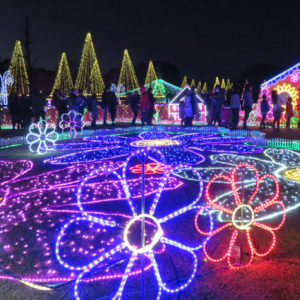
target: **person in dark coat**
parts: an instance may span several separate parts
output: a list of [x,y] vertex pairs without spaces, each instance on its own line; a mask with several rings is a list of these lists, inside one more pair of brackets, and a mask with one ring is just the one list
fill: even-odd
[[115,119],[117,111],[118,101],[116,96],[114,92],[109,91],[109,104],[108,106],[111,117],[112,125],[115,126]]
[[128,99],[128,104],[129,104],[134,115],[132,121],[132,126],[135,126],[136,124],[136,119],[138,115],[139,107],[139,95],[137,91],[133,93],[131,93],[129,94]]
[[83,90],[82,89],[78,91],[78,98],[79,108],[78,112],[83,115],[84,111],[84,107],[85,108],[87,104],[87,100],[86,98],[83,94]]
[[214,127],[215,126],[217,122],[219,126],[221,122],[221,110],[222,106],[225,102],[225,95],[221,92],[220,85],[217,85],[215,89],[215,92],[213,98],[212,105],[213,123]]
[[78,96],[78,91],[76,89],[72,89],[69,97],[68,100],[69,111],[74,110],[72,111],[79,112],[80,104],[80,100]]
[[150,87],[147,92],[149,101],[149,125],[152,125],[152,121],[155,110],[155,103],[156,99],[155,99],[153,94],[152,92],[152,88]]
[[143,127],[146,122],[148,126],[149,124],[149,99],[148,95],[144,86],[143,85],[140,89],[141,96],[140,99],[140,106],[142,114],[142,125]]
[[110,91],[108,87],[107,89],[105,89],[102,95],[102,100],[100,104],[101,107],[103,111],[103,125],[106,126],[107,124],[106,119],[107,121],[107,115],[109,104],[110,98],[109,100],[109,95]]
[[46,102],[45,98],[42,93],[43,92],[38,93],[36,89],[33,89],[31,92],[30,96],[30,100],[32,107],[33,112],[34,120],[35,123],[39,122],[40,118],[45,119],[45,110]]
[[57,118],[56,126],[56,130],[59,130],[59,123],[61,120],[62,115],[65,113],[67,113],[67,101],[66,97],[62,94],[60,94],[59,90],[55,90],[54,94],[53,92],[53,97],[52,99],[53,103],[56,108],[58,113]]
[[89,100],[88,110],[91,112],[92,120],[91,125],[91,129],[96,129],[96,122],[98,115],[98,110],[97,97],[95,93],[94,93]]
[[19,102],[20,106],[21,117],[22,123],[22,128],[26,129],[30,127],[32,117],[34,116],[31,105],[30,100],[26,95],[27,94],[23,94]]
[[13,130],[16,129],[18,115],[17,117],[17,94],[11,93],[10,93],[8,97],[8,110],[11,117],[12,127]]

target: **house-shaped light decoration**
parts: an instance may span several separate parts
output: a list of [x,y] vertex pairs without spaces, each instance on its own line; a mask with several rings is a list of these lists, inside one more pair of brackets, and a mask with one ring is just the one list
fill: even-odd
[[[190,86],[187,85],[176,94],[168,105],[168,116],[170,120],[174,121],[178,121],[180,120],[179,113],[179,106],[180,102],[185,96],[189,94],[192,90]],[[198,94],[195,92],[196,97],[197,101],[198,111],[198,116],[196,116],[196,120],[197,119],[201,122],[205,122],[206,110],[204,103],[204,99]]]

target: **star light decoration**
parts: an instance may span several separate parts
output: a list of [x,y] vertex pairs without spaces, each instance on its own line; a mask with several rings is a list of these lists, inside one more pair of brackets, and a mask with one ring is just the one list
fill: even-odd
[[64,113],[61,118],[62,119],[59,123],[59,126],[62,130],[63,134],[68,135],[72,138],[73,138],[83,133],[83,129],[85,125],[82,114],[75,112],[77,111],[72,110],[67,113]]
[[[275,176],[268,174],[259,177],[257,169],[253,166],[247,163],[241,163],[232,169],[231,173],[227,175],[221,174],[215,176],[211,179],[206,187],[205,196],[209,207],[226,216],[222,218],[221,225],[211,233],[207,233],[198,226],[197,218],[200,214],[196,215],[195,220],[195,225],[200,234],[204,235],[211,234],[211,237],[208,243],[204,244],[203,250],[207,258],[214,262],[220,262],[226,259],[230,269],[238,269],[247,266],[252,262],[255,255],[262,257],[267,255],[272,251],[276,244],[276,236],[274,232],[280,228],[283,224],[286,216],[284,203],[278,201],[279,195],[279,185]],[[210,194],[216,190],[211,185],[216,182],[221,183],[228,182],[234,199],[234,204],[226,202],[220,203],[220,199],[215,200]],[[255,175],[255,184],[254,189],[251,193],[245,191],[243,186],[238,189],[237,173],[251,168]],[[275,190],[271,196],[263,203],[255,203],[254,199],[257,195],[261,184],[265,183],[269,178],[275,184]],[[267,225],[258,220],[265,211],[271,208],[274,210],[279,208],[282,209],[281,220],[277,226]],[[254,238],[256,230],[262,230],[270,234],[271,241],[266,251],[259,252],[257,242]],[[233,263],[234,253],[242,245],[244,237],[247,243],[246,247],[250,252],[249,258],[246,264],[239,264]],[[217,235],[221,232],[225,235],[226,231],[229,238],[227,245],[224,246],[225,250],[220,248],[220,242],[214,243]],[[210,243],[216,245],[213,252],[220,252],[223,254],[214,256],[211,249],[207,249]],[[246,192],[249,197],[248,200],[243,199]]]
[[58,139],[58,135],[55,131],[55,125],[50,123],[47,123],[47,121],[43,120],[33,124],[29,127],[29,131],[26,137],[26,141],[29,146],[29,150],[32,152],[40,154],[45,153],[55,147],[55,144]]
[[[134,157],[140,155],[147,155],[144,150],[138,150],[130,155],[126,161],[122,170],[122,176],[108,167],[103,167],[93,171],[80,183],[77,195],[77,204],[83,216],[71,219],[63,226],[58,236],[56,244],[56,256],[61,265],[70,270],[80,272],[75,282],[74,291],[74,295],[77,300],[81,299],[79,291],[79,284],[85,276],[98,266],[101,266],[104,261],[120,254],[127,256],[127,265],[124,272],[121,276],[121,281],[117,290],[112,299],[121,299],[129,276],[140,274],[140,270],[131,271],[143,253],[150,261],[150,265],[146,268],[148,272],[153,267],[154,274],[158,284],[158,291],[156,299],[160,299],[163,290],[168,293],[175,293],[187,287],[195,277],[198,261],[195,251],[201,249],[203,245],[207,242],[208,238],[193,247],[174,240],[167,237],[164,228],[166,224],[175,218],[193,210],[197,212],[198,208],[202,212],[207,209],[197,205],[201,197],[203,189],[203,183],[200,174],[194,169],[187,165],[178,165],[171,170],[167,171],[163,177],[158,190],[148,211],[144,213],[138,213],[136,205],[133,200],[126,176],[126,170],[130,160]],[[73,224],[78,224],[81,222],[89,222],[102,228],[120,228],[123,232],[120,240],[120,234],[116,235],[113,241],[118,240],[115,244],[110,246],[89,263],[81,265],[69,263],[67,257],[61,253],[62,245],[66,243],[67,232]],[[96,217],[84,209],[82,204],[83,190],[90,180],[96,177],[100,172],[114,175],[121,183],[123,191],[126,196],[126,201],[129,207],[130,214],[124,227],[119,223],[118,214],[114,212],[110,218],[108,213],[103,217]],[[191,203],[163,216],[158,217],[156,210],[162,192],[172,173],[177,171],[182,168],[187,169],[194,173],[198,177],[199,187],[199,192],[196,198]],[[192,270],[185,283],[182,283],[175,287],[169,285],[163,281],[157,257],[167,246],[179,249],[192,257],[193,261]],[[151,240],[145,243],[144,247],[139,243],[134,242],[132,238],[135,226],[139,224],[143,218],[147,227],[154,227],[145,236],[153,235]],[[209,217],[209,230],[212,231],[213,227],[213,220],[208,210],[206,215]],[[150,150],[159,154],[164,162],[164,158],[161,152],[157,150]],[[107,278],[112,279],[120,277],[119,275],[111,275]],[[157,251],[158,243],[163,250]]]

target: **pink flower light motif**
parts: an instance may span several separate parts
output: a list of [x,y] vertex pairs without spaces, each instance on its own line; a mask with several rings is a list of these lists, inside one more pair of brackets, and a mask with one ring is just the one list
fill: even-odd
[[63,134],[69,135],[72,139],[78,135],[82,134],[85,123],[84,123],[82,114],[76,112],[72,110],[62,115],[62,119],[59,124],[59,126],[62,130]]
[[[208,243],[204,245],[203,250],[207,258],[213,262],[220,262],[226,259],[230,269],[238,269],[250,265],[255,255],[262,257],[267,255],[272,251],[276,244],[276,236],[274,232],[280,228],[283,224],[285,219],[285,205],[280,201],[278,201],[279,193],[279,186],[275,176],[268,174],[259,177],[258,172],[255,167],[247,163],[240,163],[233,169],[229,175],[217,175],[212,178],[206,187],[205,196],[208,202],[208,206],[217,211],[225,215],[223,224],[217,228],[211,233],[211,237]],[[254,170],[255,178],[255,183],[254,190],[251,194],[240,195],[241,193],[237,187],[237,172],[245,168]],[[220,203],[211,196],[211,192],[216,191],[211,185],[215,182],[223,181],[228,183],[233,195],[234,201],[227,203]],[[274,209],[277,205],[282,211],[282,217],[277,226],[267,225],[259,221],[259,215],[269,208]],[[254,198],[257,196],[260,186],[267,179],[271,179],[275,186],[275,190],[271,196],[263,203],[254,204]],[[233,263],[234,251],[234,247],[239,247],[245,238],[245,244],[250,252],[249,259],[245,264],[237,265]],[[266,251],[261,252],[253,237],[257,235],[257,231],[261,233],[261,231],[270,234],[271,240]],[[214,247],[214,251],[223,253],[217,257],[207,248],[213,240],[218,247]],[[204,231],[200,229],[197,223],[197,215],[194,222],[199,234],[206,235]],[[217,236],[222,231],[223,246],[220,240],[216,243]],[[243,197],[247,197],[248,201],[243,201]],[[222,245],[225,250],[223,252]]]
[[[103,269],[103,263],[108,260],[122,255],[123,259],[128,262],[122,275],[108,275],[108,279],[120,278],[121,280],[117,290],[112,299],[121,299],[127,281],[129,277],[140,273],[136,268],[136,264],[142,254],[152,263],[146,268],[152,271],[158,285],[158,291],[156,299],[159,299],[163,291],[170,293],[175,293],[187,287],[191,282],[195,276],[198,263],[197,257],[195,251],[201,249],[208,239],[208,237],[203,241],[192,246],[188,245],[184,242],[178,242],[167,236],[168,230],[164,227],[176,217],[182,216],[186,213],[203,209],[198,203],[201,197],[203,189],[203,183],[200,174],[194,169],[187,165],[180,165],[168,171],[164,175],[148,211],[147,212],[139,214],[126,179],[126,172],[128,163],[133,157],[144,153],[144,150],[139,150],[131,154],[126,161],[123,168],[121,177],[117,172],[110,169],[106,169],[106,173],[113,175],[118,179],[126,196],[126,201],[129,207],[129,212],[125,225],[120,220],[121,215],[118,216],[118,212],[104,213],[105,218],[100,218],[93,216],[91,212],[85,210],[82,203],[83,191],[89,180],[95,180],[99,172],[104,172],[103,168],[92,171],[81,183],[78,189],[77,198],[77,204],[82,214],[81,217],[74,218],[67,222],[61,229],[56,242],[56,256],[61,265],[68,269],[79,273],[74,285],[74,295],[77,300],[81,299],[79,292],[79,282],[87,282],[86,276],[95,268],[99,266]],[[81,222],[90,223],[89,227],[97,226],[104,231],[112,230],[116,230],[116,235],[113,239],[115,242],[100,252],[98,256],[88,263],[71,263],[62,248],[62,245],[73,243],[68,238],[72,228],[75,224],[79,225]],[[198,179],[199,187],[199,192],[196,198],[189,203],[179,209],[176,209],[170,213],[166,213],[160,216],[156,209],[163,190],[173,172],[176,172],[181,169],[186,169],[195,174]],[[171,251],[177,250],[192,258],[192,265],[191,272],[185,282],[175,287],[168,284],[162,279],[161,266],[158,261],[158,256],[161,252],[156,249],[159,244],[163,250],[168,245]],[[143,217],[147,223],[153,230],[150,241],[146,242],[145,246],[141,247],[139,243],[134,243],[130,237],[133,233],[134,227],[140,222]],[[212,229],[212,219],[210,214],[208,214],[210,227],[210,232]],[[88,235],[83,230],[82,235]],[[150,151],[159,152],[156,149]]]

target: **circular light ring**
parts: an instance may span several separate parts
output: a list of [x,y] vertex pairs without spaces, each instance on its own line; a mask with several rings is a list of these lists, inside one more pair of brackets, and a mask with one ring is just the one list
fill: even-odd
[[181,142],[177,140],[167,139],[154,139],[150,140],[142,140],[133,142],[129,145],[136,147],[159,147],[172,146],[176,146],[181,145]]
[[[243,204],[238,206],[237,206],[233,212],[232,217],[232,223],[237,229],[242,230],[249,230],[254,220],[255,216],[254,212],[251,206],[249,205]],[[244,224],[240,225],[240,220],[236,220],[236,213],[240,210],[245,208],[248,209],[251,213],[251,217],[250,222],[249,220],[247,224]]]
[[[163,231],[161,226],[159,220],[149,214],[141,214],[132,218],[127,224],[124,230],[123,237],[125,243],[129,250],[135,253],[141,254],[142,253],[146,253],[153,249],[154,246],[158,243],[160,239],[163,235]],[[150,244],[145,246],[141,248],[137,248],[131,245],[128,239],[128,234],[131,226],[137,221],[142,219],[144,218],[151,219],[155,224],[157,226],[157,230]]]

